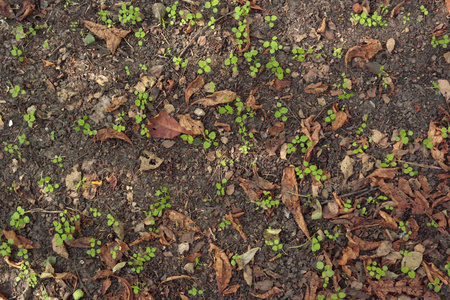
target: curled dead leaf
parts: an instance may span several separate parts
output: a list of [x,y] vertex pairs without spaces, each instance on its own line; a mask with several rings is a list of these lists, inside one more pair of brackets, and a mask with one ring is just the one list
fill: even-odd
[[183,227],[187,230],[192,231],[200,231],[200,229],[191,219],[184,215],[176,211],[172,210],[167,210],[165,213],[165,217],[166,217],[173,222],[177,223],[179,227]]
[[211,243],[208,251],[211,252],[214,258],[214,262],[213,264],[216,274],[216,280],[219,292],[220,294],[224,291],[231,279],[232,273],[232,267],[230,263],[229,259],[224,250],[215,245]]
[[145,126],[148,130],[151,137],[156,138],[172,139],[173,138],[180,135],[182,133],[189,134],[193,133],[181,126],[179,122],[172,117],[164,110],[159,113],[159,114],[152,118],[148,120],[148,124]]
[[348,50],[345,56],[345,61],[346,67],[347,67],[350,60],[355,57],[360,57],[367,61],[373,57],[375,55],[381,50],[382,50],[382,46],[379,40],[373,39],[367,39],[364,44],[352,47]]
[[94,136],[94,141],[104,141],[108,139],[120,139],[132,145],[131,141],[126,134],[122,132],[118,132],[118,131],[112,128],[104,128],[99,130],[98,129],[97,135]]
[[189,114],[184,114],[186,115],[178,115],[179,122],[181,126],[185,128],[188,131],[190,131],[192,136],[203,135],[205,130],[203,123],[199,120],[193,120]]
[[199,76],[197,76],[188,86],[185,92],[185,100],[187,105],[189,101],[189,100],[193,94],[194,94],[197,92],[205,85],[203,77]]
[[324,92],[328,89],[329,85],[321,82],[317,82],[319,83],[314,83],[310,84],[305,88],[305,92],[307,93],[314,94],[319,94]]

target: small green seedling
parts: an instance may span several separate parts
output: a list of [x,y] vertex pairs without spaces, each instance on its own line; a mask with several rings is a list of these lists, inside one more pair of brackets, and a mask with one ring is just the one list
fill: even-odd
[[26,94],[25,93],[25,91],[21,89],[19,85],[15,85],[14,88],[10,89],[9,91],[11,94],[13,98],[15,98],[19,96],[20,95]]
[[143,40],[142,40],[145,36],[146,34],[143,29],[144,28],[139,28],[139,29],[136,33],[135,31],[135,36],[139,39],[138,44],[140,46],[144,45],[143,44]]
[[229,56],[224,62],[225,65],[228,66],[232,66],[232,70],[233,72],[237,72],[238,69],[237,68],[238,57],[236,55],[235,57],[232,51]]
[[42,178],[38,181],[38,185],[42,187],[45,193],[50,193],[54,192],[54,190],[59,188],[59,183],[51,184],[50,185],[51,177],[47,176],[48,177]]
[[231,225],[231,222],[228,220],[224,218],[223,218],[221,223],[219,223],[219,227],[223,229],[224,229]]
[[23,118],[27,122],[29,127],[32,128],[33,126],[33,122],[36,120],[35,115],[35,110],[31,109],[30,109],[28,114],[25,114]]
[[414,171],[412,167],[411,166],[410,167],[408,163],[404,163],[403,166],[403,173],[408,174],[412,177],[418,174],[418,171]]
[[107,220],[107,225],[111,227],[116,226],[120,225],[119,224],[119,222],[110,214],[107,215],[108,222]]
[[386,275],[386,270],[387,272],[388,268],[387,266],[378,267],[376,262],[374,261],[372,264],[366,267],[367,271],[369,271],[369,276],[374,277],[378,280],[379,280]]
[[197,295],[201,295],[203,294],[203,290],[199,289],[194,288],[196,287],[192,287],[188,292],[188,294],[195,296]]
[[404,25],[408,22],[410,21],[410,17],[411,13],[408,12],[407,14],[403,16],[403,23]]
[[323,239],[321,235],[318,235],[316,239],[316,237],[312,237],[311,242],[311,248],[312,252],[316,252],[316,251],[320,250],[321,246],[320,243]]
[[100,10],[97,14],[101,16],[101,19],[107,26],[109,28],[113,27],[115,23],[108,17],[109,15],[109,11],[107,10]]
[[221,182],[216,183],[216,194],[219,196],[224,196],[225,194],[226,189],[227,179],[223,178],[221,181]]
[[264,20],[269,23],[269,27],[272,28],[274,27],[274,23],[277,19],[278,18],[274,15],[268,16],[270,15],[266,16],[265,16]]
[[[87,250],[86,253],[92,257],[94,257],[99,254],[100,254],[100,248],[101,244],[102,244],[100,240],[97,240],[93,238],[92,237],[89,241],[91,249]],[[96,245],[98,248],[96,249],[95,250]]]
[[184,59],[184,60],[180,57],[173,57],[173,59],[172,59],[175,65],[176,66],[180,66],[178,67],[184,68],[186,67],[188,63],[188,59]]
[[342,59],[342,47],[340,48],[332,48],[334,49],[333,52],[333,56],[334,56],[340,59],[341,57]]
[[266,48],[270,48],[269,52],[272,54],[273,54],[277,51],[282,49],[282,45],[278,44],[276,36],[273,36],[271,41],[265,41],[263,44],[264,47]]
[[205,140],[203,143],[203,147],[205,150],[210,148],[212,146],[218,146],[218,142],[214,140],[216,139],[216,133],[213,131],[211,131],[205,130]]
[[18,57],[20,62],[23,62],[24,61],[24,57],[22,57],[22,50],[19,49],[15,46],[14,45],[12,51],[11,49],[11,54]]
[[91,211],[89,212],[92,212],[94,218],[97,218],[101,216],[102,214],[99,212],[98,212],[97,208],[92,208],[92,206],[89,210]]
[[301,62],[305,60],[306,56],[306,54],[312,54],[314,52],[313,48],[311,48],[306,51],[302,48],[295,48],[291,50],[294,55],[294,57],[292,58],[296,59]]
[[385,162],[380,165],[383,168],[397,167],[397,163],[394,159],[394,154],[387,154],[385,158]]
[[287,117],[286,115],[288,111],[289,110],[285,107],[283,107],[282,103],[278,102],[276,105],[278,109],[275,113],[275,117],[277,118],[281,118],[282,121],[285,122],[287,121]]
[[16,210],[12,216],[11,217],[10,225],[18,229],[19,230],[23,228],[30,222],[30,218],[29,217],[25,215],[25,210],[20,206],[18,206]]
[[440,45],[445,50],[450,42],[449,35],[445,34],[441,39],[436,39],[436,37],[434,36],[432,36],[431,45],[435,48]]
[[56,164],[60,167],[63,167],[62,161],[62,157],[58,155],[55,155],[53,159],[52,158],[52,162]]
[[119,11],[119,16],[118,18],[120,22],[125,23],[130,23],[134,25],[135,24],[142,21],[141,15],[139,7],[135,7],[131,5],[128,8],[126,4],[122,4],[121,8]]
[[400,141],[405,145],[407,145],[409,141],[409,136],[410,138],[413,134],[413,131],[409,130],[408,131],[404,130],[401,130],[399,134],[399,136],[397,136],[395,140],[398,142]]
[[153,258],[155,257],[156,248],[155,247],[151,248],[147,246],[144,253],[134,253],[133,256],[134,261],[130,261],[129,260],[128,265],[133,266],[131,270],[133,273],[140,274],[143,269],[143,265],[147,262],[148,262]]
[[82,119],[77,120],[77,125],[75,129],[77,132],[81,131],[82,128],[85,135],[91,135],[89,136],[95,135],[97,134],[97,130],[91,130],[91,125],[86,121],[88,117],[86,115],[81,118]]

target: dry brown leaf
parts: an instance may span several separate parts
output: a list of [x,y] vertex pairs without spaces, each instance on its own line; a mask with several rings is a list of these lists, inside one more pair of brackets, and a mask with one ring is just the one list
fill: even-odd
[[255,297],[259,299],[272,299],[274,295],[278,294],[283,292],[283,290],[277,287],[273,287],[273,288],[265,293],[261,294],[257,294],[252,292],[249,293],[254,297]]
[[281,186],[282,201],[286,206],[292,213],[296,222],[300,228],[310,240],[310,235],[305,221],[301,209],[301,204],[299,200],[298,191],[298,185],[297,185],[295,169],[292,165],[283,170],[283,175],[282,179]]
[[240,285],[238,284],[234,284],[236,285],[233,285],[229,287],[225,290],[223,292],[224,295],[233,294],[237,292],[237,291],[240,287]]
[[145,154],[149,157],[141,156],[139,157],[140,163],[140,167],[139,171],[146,171],[156,169],[161,165],[164,160],[165,159],[160,158],[153,153],[153,152],[146,150],[144,150],[144,154]]
[[119,29],[114,27],[109,29],[107,26],[95,23],[90,21],[84,20],[85,25],[90,31],[101,39],[106,40],[106,44],[109,51],[114,54],[119,45],[121,41],[127,34],[132,31]]
[[183,127],[172,117],[164,110],[159,113],[159,114],[152,118],[148,120],[148,124],[145,126],[148,128],[150,136],[154,138],[172,139],[177,136],[178,136],[182,133],[189,134],[191,135],[192,133]]
[[195,262],[196,260],[197,259],[202,257],[203,255],[200,253],[193,253],[191,254],[190,254],[183,259],[185,259],[190,262]]
[[105,128],[98,130],[97,135],[94,136],[94,141],[104,141],[108,139],[120,139],[127,142],[132,145],[131,141],[126,134],[122,132],[118,132],[118,131],[112,128]]
[[[65,242],[68,246],[76,248],[91,248],[90,241],[93,238],[89,237],[82,237],[82,238],[67,240]],[[97,241],[95,238],[93,239],[96,241]]]
[[251,91],[246,101],[246,107],[247,107],[255,111],[259,109],[263,110],[263,106],[258,103],[255,96],[254,96],[258,89],[258,87],[252,90]]
[[230,132],[231,130],[231,126],[228,124],[216,121],[215,120],[214,126],[217,127],[222,127],[226,132]]
[[321,127],[321,125],[317,122],[313,121],[314,117],[315,116],[311,116],[306,119],[302,119],[301,121],[302,133],[308,137],[308,138],[312,143],[310,147],[308,147],[306,152],[304,158],[305,161],[309,162],[312,154],[312,152],[315,146],[319,141],[319,135]]
[[6,239],[12,239],[15,246],[17,246],[21,245],[23,249],[28,249],[26,250],[33,249],[39,249],[40,247],[39,243],[34,243],[30,240],[26,238],[16,234],[15,232],[11,230],[12,231],[3,230],[2,232]]
[[348,111],[343,111],[340,109],[338,109],[338,104],[334,102],[332,110],[336,117],[335,116],[335,120],[332,123],[332,130],[335,131],[340,128],[345,124],[347,123],[349,116]]
[[236,93],[228,90],[221,90],[223,91],[219,91],[207,96],[207,97],[196,101],[190,104],[193,105],[198,104],[206,106],[216,106],[216,105],[229,103],[234,101],[237,97]]
[[409,3],[413,0],[405,0],[403,1],[402,1],[395,6],[391,11],[390,17],[393,18],[399,14],[400,10],[403,5],[403,4],[408,3]]
[[123,95],[116,97],[113,98],[110,103],[104,110],[104,112],[109,113],[114,111],[127,102],[128,95],[126,94],[124,95]]
[[305,92],[307,93],[314,94],[319,94],[324,92],[328,89],[329,85],[328,84],[324,84],[321,82],[317,82],[319,83],[314,83],[310,84],[305,88]]
[[438,86],[439,84],[439,89],[442,94],[446,99],[448,102],[450,99],[450,84],[448,80],[447,80],[439,79],[441,80],[437,80]]
[[224,291],[231,279],[232,273],[232,267],[230,263],[229,259],[224,250],[215,245],[211,243],[208,251],[211,252],[214,258],[214,261],[213,265],[216,272],[216,280],[219,292],[220,294]]
[[133,246],[139,244],[144,241],[156,239],[160,238],[160,235],[153,232],[147,232],[146,234],[140,237],[131,243],[130,242],[129,246]]
[[203,135],[205,130],[203,123],[199,120],[193,120],[189,114],[184,114],[186,115],[178,115],[179,122],[181,126],[185,128],[188,131],[190,131],[192,136]]
[[197,76],[188,86],[185,92],[185,99],[187,105],[191,96],[197,92],[205,85],[203,77],[199,76]]
[[9,255],[5,255],[7,256],[4,256],[4,259],[6,263],[10,266],[14,268],[21,269],[24,263],[24,261],[16,262],[14,262],[10,260],[10,256]]
[[112,275],[119,280],[124,284],[126,288],[125,299],[128,300],[133,300],[134,295],[133,290],[129,282],[125,279],[121,277]]
[[184,275],[179,275],[177,276],[172,276],[165,279],[167,280],[162,281],[161,284],[176,280],[181,279],[194,279],[190,276]]
[[34,11],[36,7],[35,2],[34,0],[22,0],[21,7],[17,12],[16,15],[16,19],[20,21],[22,21]]
[[76,275],[72,273],[68,272],[63,272],[65,273],[56,273],[54,274],[54,278],[60,285],[62,280],[73,280],[73,289],[75,290],[77,286],[78,279]]
[[358,245],[354,245],[350,246],[350,245],[343,250],[342,254],[342,258],[338,262],[340,266],[344,266],[347,265],[348,261],[353,260],[359,257],[359,247]]
[[280,90],[280,89],[288,87],[290,85],[291,81],[285,80],[281,80],[277,78],[275,78],[268,84],[276,90]]
[[345,56],[345,61],[346,67],[351,59],[355,57],[361,57],[365,60],[367,61],[371,58],[381,50],[382,50],[382,46],[379,40],[373,39],[367,39],[364,44],[352,47],[348,50]]
[[375,178],[392,179],[396,176],[398,168],[381,168],[376,170],[368,176],[366,177],[369,178]]
[[241,53],[248,51],[248,50],[250,46],[250,23],[252,22],[247,22],[245,30],[246,42],[246,44],[244,48],[241,48],[242,45],[239,45],[238,47],[238,51]]
[[[101,260],[105,263],[105,265],[111,269],[116,265],[118,261],[122,258],[123,254],[129,250],[128,245],[125,243],[111,242],[101,247],[99,257],[100,255]],[[114,258],[112,253],[116,253]]]
[[101,294],[104,295],[105,295],[110,286],[111,286],[112,282],[110,278],[106,278],[106,279],[102,281],[101,286]]
[[231,212],[229,212],[229,214],[224,217],[226,219],[231,222],[232,226],[238,231],[240,235],[243,239],[244,241],[248,241],[247,240],[246,234],[243,232],[242,228],[242,226],[239,222],[239,220],[235,220]]
[[69,255],[63,242],[60,246],[57,242],[58,240],[58,239],[55,235],[52,239],[52,247],[53,251],[57,253],[59,255],[67,259],[69,258]]
[[42,60],[44,67],[55,67],[55,63],[51,62],[47,60],[42,59]]
[[250,200],[254,201],[260,198],[264,190],[269,191],[279,188],[279,186],[259,176],[257,171],[257,167],[253,164],[252,170],[254,175],[252,180],[244,179],[240,177],[237,179],[241,182],[240,185],[244,190]]
[[191,219],[184,215],[176,211],[172,210],[167,210],[164,215],[170,220],[178,224],[178,227],[183,227],[187,230],[192,231],[200,231],[200,229]]
[[386,223],[390,225],[392,229],[397,229],[398,227],[398,226],[395,220],[390,215],[385,212],[381,210],[380,209],[379,213],[382,218],[386,221]]
[[285,125],[283,122],[277,122],[269,129],[269,133],[273,136],[277,136],[282,132],[284,131]]
[[450,15],[450,0],[445,0],[445,2],[447,9]]
[[347,182],[348,178],[354,174],[353,166],[353,162],[351,158],[348,156],[346,156],[340,165],[341,170],[344,176],[344,180],[343,184],[345,184]]
[[15,17],[11,7],[10,7],[9,3],[5,2],[4,0],[0,0],[0,12],[3,16],[7,18],[14,19],[14,17]]
[[379,179],[376,183],[379,187],[381,192],[383,193],[389,198],[394,201],[397,205],[396,209],[401,212],[406,210],[410,208],[410,204],[413,200],[407,196],[404,192],[397,188],[391,183],[385,183],[383,179]]
[[316,31],[318,33],[324,33],[326,28],[326,18],[323,18],[323,19],[320,26]]

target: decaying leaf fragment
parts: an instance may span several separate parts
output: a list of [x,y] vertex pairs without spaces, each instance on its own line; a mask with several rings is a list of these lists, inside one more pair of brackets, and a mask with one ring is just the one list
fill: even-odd
[[307,93],[314,94],[319,94],[324,92],[328,89],[329,85],[321,82],[317,82],[319,83],[314,83],[310,84],[305,88],[305,92]]
[[333,112],[335,115],[336,116],[334,122],[332,122],[332,130],[335,131],[340,128],[345,124],[347,123],[349,117],[350,117],[348,112],[349,111],[345,110],[338,109],[338,104],[336,103],[334,103],[332,108]]
[[118,131],[112,128],[105,128],[98,130],[98,134],[93,137],[94,141],[104,141],[108,139],[120,139],[132,145],[131,141],[126,134],[122,132],[118,132]]
[[203,77],[199,76],[197,76],[188,86],[185,92],[185,100],[187,105],[189,101],[189,100],[193,94],[194,94],[197,92],[205,85]]
[[189,131],[190,131],[192,136],[203,135],[205,130],[204,126],[202,122],[198,120],[193,120],[189,114],[184,114],[186,115],[178,115],[179,122],[182,127]]
[[296,222],[304,233],[310,240],[310,235],[305,221],[301,209],[301,204],[299,200],[298,191],[298,187],[296,179],[295,169],[292,165],[284,169],[282,178],[281,187],[282,201],[286,206],[293,214]]
[[309,141],[311,141],[311,146],[308,147],[306,152],[304,158],[305,161],[309,162],[315,145],[319,142],[319,134],[321,129],[321,125],[317,122],[313,121],[314,117],[315,116],[311,116],[306,119],[302,119],[301,121],[302,133],[306,136],[308,137]]
[[109,51],[114,54],[119,45],[121,41],[127,34],[132,31],[119,29],[114,27],[109,29],[107,26],[99,24],[87,20],[83,20],[85,26],[94,34],[100,38],[106,40],[106,44]]
[[170,220],[178,225],[178,227],[182,227],[190,231],[200,231],[200,228],[195,224],[196,223],[186,216],[176,211],[172,210],[167,210],[165,213],[165,217],[166,217]]
[[342,161],[340,166],[341,168],[341,170],[344,175],[344,184],[347,182],[348,178],[354,174],[353,166],[353,162],[351,158],[348,156],[346,156],[343,161]]
[[252,168],[254,176],[253,180],[244,179],[240,177],[237,179],[240,181],[240,185],[244,190],[250,200],[254,201],[260,198],[264,190],[269,191],[279,188],[279,186],[265,179],[260,177],[257,172],[257,168],[254,164]]
[[258,87],[252,90],[251,91],[246,101],[246,106],[251,109],[255,111],[259,109],[263,110],[263,106],[258,103],[256,99],[255,95],[256,91],[257,93]]
[[30,240],[22,236],[16,234],[13,230],[9,231],[7,230],[3,230],[2,232],[6,239],[12,239],[13,241],[14,246],[18,246],[21,245],[23,249],[28,249],[26,250],[33,249],[39,249],[40,247],[39,243],[34,243]]
[[193,105],[198,104],[206,106],[216,106],[216,105],[229,103],[234,101],[237,97],[236,93],[228,90],[221,90],[223,91],[219,91],[207,96],[207,97],[196,101],[190,104]]
[[381,50],[382,50],[382,46],[379,40],[373,39],[367,39],[364,44],[352,47],[348,50],[345,56],[345,61],[346,67],[347,67],[350,60],[355,57],[360,57],[367,61],[373,57],[375,55]]
[[219,292],[220,294],[224,291],[231,279],[232,273],[232,267],[230,263],[229,259],[224,250],[215,245],[211,243],[208,251],[211,252],[214,258],[214,268],[216,272],[216,279]]
[[148,120],[148,124],[146,126],[148,129],[150,136],[154,138],[158,138],[171,139],[183,133],[192,135],[192,132],[187,130],[183,127],[172,117],[164,110],[159,113],[159,114],[152,118]]
[[153,153],[153,152],[147,150],[143,150],[145,155],[146,153],[147,157],[141,156],[139,158],[140,162],[140,167],[139,171],[143,171],[152,170],[158,168],[164,160],[160,158]]

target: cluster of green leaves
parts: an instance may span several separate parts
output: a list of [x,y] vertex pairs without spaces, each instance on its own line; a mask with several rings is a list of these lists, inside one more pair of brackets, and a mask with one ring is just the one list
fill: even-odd
[[216,188],[216,194],[219,196],[224,196],[225,194],[227,182],[227,179],[224,178],[221,180],[222,181],[215,184]]
[[189,291],[188,289],[188,294],[193,295],[191,296],[201,295],[203,294],[203,290],[195,288],[196,287],[192,287]]
[[184,59],[184,60],[180,57],[173,57],[173,61],[176,66],[181,66],[179,67],[184,68],[186,67],[188,63],[188,59]]
[[364,119],[364,121],[359,127],[356,131],[355,133],[358,135],[361,135],[367,127],[367,123],[366,122],[367,118],[367,114],[366,114],[363,119]]
[[428,288],[429,288],[435,292],[435,293],[439,293],[441,290],[442,283],[441,282],[439,278],[440,277],[436,277],[433,282],[428,283]]
[[404,130],[401,130],[399,134],[399,136],[397,136],[395,140],[398,142],[399,141],[403,141],[401,142],[405,145],[407,145],[409,141],[409,136],[410,138],[413,134],[413,131],[409,130],[408,131]]
[[331,123],[331,124],[335,121],[336,115],[333,111],[333,110],[329,109],[331,110],[327,110],[327,115],[324,120],[327,123]]
[[378,280],[382,279],[380,278],[386,276],[386,272],[388,269],[388,267],[386,266],[382,266],[380,267],[376,265],[378,264],[374,261],[372,264],[366,267],[367,271],[369,271],[369,276],[374,277]]
[[333,54],[332,55],[340,59],[342,58],[342,47],[338,48],[340,47],[336,48],[334,46],[333,50]]
[[268,48],[270,48],[269,52],[272,54],[273,54],[277,51],[282,49],[282,45],[280,45],[277,41],[277,36],[273,36],[271,41],[266,41],[263,43],[263,47]]
[[351,93],[347,93],[346,89],[348,89],[348,80],[345,73],[343,73],[341,74],[342,80],[342,84],[333,84],[333,87],[337,89],[340,89],[342,93],[338,96],[338,99],[348,99],[354,96],[355,95]]
[[81,131],[82,128],[85,135],[91,135],[89,136],[95,135],[97,134],[97,130],[91,130],[91,125],[86,121],[88,117],[86,115],[82,117],[82,119],[77,120],[77,125],[75,129],[77,132]]
[[153,100],[152,98],[148,93],[140,91],[135,91],[134,94],[138,97],[135,101],[134,104],[139,108],[142,110],[144,110],[147,104]]
[[331,234],[328,230],[324,230],[324,233],[326,237],[332,240],[336,240],[340,235],[340,234],[341,233],[337,232],[333,234]]
[[[261,66],[260,59],[257,59],[256,56],[258,55],[258,51],[256,50],[252,50],[244,53],[244,56],[246,59],[250,64],[249,69],[250,67],[250,69],[249,73],[251,77],[255,77],[258,73]],[[253,64],[251,64],[252,62],[253,60]]]
[[134,253],[133,256],[134,261],[129,261],[128,264],[132,267],[131,272],[139,274],[143,269],[143,267],[145,263],[150,261],[153,257],[155,257],[156,248],[155,247],[151,248],[147,246],[144,253]]
[[[36,273],[31,270],[30,266],[29,261],[24,261],[24,262],[20,268],[20,271],[18,275],[15,279],[18,282],[26,279],[30,287],[34,288],[37,284],[38,276]],[[26,250],[25,248],[24,251]]]
[[233,72],[237,72],[238,68],[237,67],[238,57],[236,56],[234,56],[233,52],[230,52],[229,58],[225,59],[224,64],[227,66],[232,66],[232,70]]
[[19,85],[16,85],[11,89],[9,91],[11,94],[13,98],[15,98],[19,96],[19,95],[23,95],[25,94],[25,90],[22,90]]
[[205,60],[200,60],[198,63],[200,69],[198,69],[198,74],[209,73],[211,72],[211,67],[208,65],[213,61],[209,58],[208,58],[204,61]]
[[369,148],[369,145],[355,141],[355,142],[352,143],[353,151],[355,154],[362,153]]
[[266,16],[265,16],[264,20],[269,23],[269,27],[271,28],[274,27],[274,23],[277,19],[277,16],[273,15],[268,15]]
[[144,38],[146,34],[144,30],[142,29],[144,28],[139,28],[139,29],[136,33],[135,31],[135,36],[139,39],[138,44],[140,46],[144,45],[143,44],[143,38]]
[[171,6],[166,7],[166,10],[168,14],[169,20],[170,18],[169,24],[171,25],[175,25],[175,21],[177,16],[177,12],[179,1],[175,1],[173,5]]
[[316,251],[320,250],[321,246],[320,243],[323,239],[324,238],[320,235],[317,235],[317,238],[313,236],[311,239],[311,248],[312,252],[316,252]]
[[52,193],[55,189],[59,188],[59,183],[51,184],[50,185],[51,177],[47,176],[43,178],[42,178],[38,181],[38,185],[44,188],[44,192],[47,193]]
[[247,41],[247,34],[246,30],[247,24],[247,19],[243,19],[242,21],[238,21],[238,23],[237,27],[233,27],[231,31],[235,34],[237,43],[239,47],[242,47]]
[[[96,240],[95,238],[91,238],[89,241],[90,245],[91,248],[85,252],[87,253],[87,254],[94,258],[96,255],[100,254],[100,248],[99,248],[101,245],[102,244],[100,240]],[[96,247],[97,245],[97,249],[95,249]]]
[[301,62],[305,60],[306,56],[306,54],[311,54],[314,52],[313,48],[311,48],[306,51],[302,48],[296,48],[292,49],[292,51],[293,55],[294,53],[293,59],[295,59]]
[[306,153],[308,146],[309,148],[312,144],[312,143],[308,138],[306,135],[301,135],[303,136],[296,135],[289,144],[288,142],[286,151],[288,155],[289,154],[294,153],[297,149],[297,145],[300,146],[301,152],[302,154]]
[[24,61],[24,57],[22,57],[22,50],[19,49],[15,46],[12,47],[14,48],[10,51],[13,56],[17,56],[19,61],[19,62],[23,62]]
[[7,256],[11,256],[12,251],[10,246],[14,244],[14,240],[12,239],[8,239],[7,242],[2,242],[0,246],[0,253],[2,256],[3,257]]
[[155,218],[158,218],[162,216],[164,210],[172,207],[170,203],[167,202],[171,199],[171,198],[169,194],[168,193],[168,188],[164,186],[162,186],[154,194],[156,199],[154,201],[156,202],[149,206],[149,211],[145,213],[148,218],[150,218],[150,225],[154,225],[155,223]]
[[128,8],[126,4],[122,4],[120,11],[119,9],[119,14],[118,18],[120,22],[125,23],[130,23],[134,25],[135,24],[142,21],[141,15],[139,7],[135,7],[131,4]]
[[205,129],[205,140],[203,143],[203,147],[205,150],[210,148],[212,146],[218,146],[218,141],[214,140],[216,139],[216,133],[213,131],[210,132],[209,130]]
[[323,287],[325,288],[327,287],[329,283],[329,279],[333,276],[334,276],[334,272],[331,267],[332,266],[326,265],[321,261],[318,261],[316,264],[317,269],[322,270],[323,270],[321,276],[324,280]]
[[107,10],[100,10],[97,14],[101,16],[101,19],[107,26],[109,28],[113,27],[116,24],[108,17],[109,15],[109,11]]
[[408,163],[404,163],[403,166],[403,173],[408,174],[412,177],[417,175],[418,173],[418,171],[417,170],[413,170],[413,169]]
[[257,205],[265,210],[273,208],[278,208],[279,204],[280,204],[279,200],[273,198],[271,192],[269,191],[265,191],[264,189],[263,193],[263,197],[262,195],[261,199],[251,201]]
[[73,239],[73,235],[76,229],[76,225],[79,224],[80,216],[81,215],[74,215],[70,217],[68,216],[68,212],[69,211],[65,210],[59,214],[59,221],[53,221],[54,228],[55,232],[56,232],[54,236],[56,237],[57,241],[57,245],[62,245],[65,240],[69,240]]
[[33,122],[36,120],[35,115],[35,110],[31,109],[30,109],[29,113],[24,115],[23,119],[27,122],[29,127],[32,128],[33,126]]
[[235,20],[239,20],[242,17],[246,17],[250,11],[250,1],[248,1],[242,6],[236,6],[234,12],[233,17],[234,15]]
[[383,19],[382,14],[378,14],[378,12],[374,12],[370,17],[366,12],[362,12],[361,14],[357,14],[353,13],[351,15],[350,21],[354,22],[354,23],[358,24],[358,23],[365,26],[372,27],[381,26],[379,27],[387,26],[387,21]]
[[404,222],[403,221],[399,221],[398,227],[401,231],[402,229],[402,234],[407,240],[412,233],[412,231],[407,229],[411,228],[409,227],[409,223],[408,221]]
[[278,102],[276,105],[278,109],[275,113],[275,118],[281,118],[282,121],[285,122],[287,121],[287,117],[286,115],[288,111],[288,109],[281,104],[283,103]]
[[266,68],[272,71],[276,77],[280,80],[283,80],[284,76],[284,73],[289,74],[291,73],[291,70],[289,68],[283,69],[278,62],[275,57],[271,57],[269,62],[266,64]]
[[381,163],[381,168],[386,168],[395,167],[397,166],[397,162],[394,159],[394,154],[389,154],[384,158],[385,162]]
[[304,161],[301,167],[296,167],[295,170],[296,173],[299,178],[302,179],[309,175],[316,181],[324,181],[327,179],[327,175],[324,174],[323,170],[318,168],[317,166],[306,161]]
[[213,13],[217,13],[218,11],[219,10],[215,7],[219,4],[219,0],[211,0],[213,1],[209,1],[205,2],[204,8],[208,9],[212,8],[213,9]]
[[10,225],[18,229],[19,230],[23,228],[30,222],[30,218],[29,217],[25,215],[25,210],[20,206],[18,206],[16,210],[12,216],[11,217]]
[[281,257],[282,253],[279,252],[282,251],[283,247],[283,244],[277,239],[273,240],[265,240],[265,244],[272,247],[270,248],[275,252],[277,252],[277,256],[280,257]]
[[442,48],[446,49],[450,41],[449,35],[445,34],[441,39],[436,39],[436,37],[434,36],[432,37],[431,44],[433,47],[434,48],[435,48],[440,45]]
[[179,14],[181,17],[180,27],[189,23],[193,26],[196,24],[195,20],[197,19],[201,19],[203,16],[200,12],[195,13],[195,14],[191,12],[187,12],[186,15],[184,10],[181,10],[180,9]]
[[429,221],[431,222],[427,222],[427,226],[430,227],[438,228],[439,225],[433,220]]
[[91,212],[92,212],[94,218],[100,217],[102,214],[99,212],[98,212],[97,208],[94,208],[92,207],[88,210]]
[[63,167],[62,161],[62,157],[58,155],[55,155],[53,159],[52,160],[53,163],[58,165],[59,167]]
[[224,218],[222,218],[222,222],[220,224],[219,222],[219,227],[223,229],[226,228],[231,225],[231,221],[228,220]]
[[404,25],[408,22],[410,21],[410,17],[411,13],[409,12],[405,15],[403,15],[403,23]]
[[[5,141],[3,141],[4,147],[4,151],[10,153],[10,154],[14,154],[16,152],[18,157],[20,158],[22,157],[22,153],[23,152],[19,151],[19,146],[16,144],[12,144]],[[29,141],[22,141],[27,145],[29,145]],[[22,137],[26,135],[24,134],[22,135],[18,137],[20,137],[23,136]],[[21,139],[19,139],[19,142],[23,140]]]
[[448,127],[444,127],[439,130],[442,132],[442,137],[444,138],[448,138],[449,136],[450,130],[450,126]]

